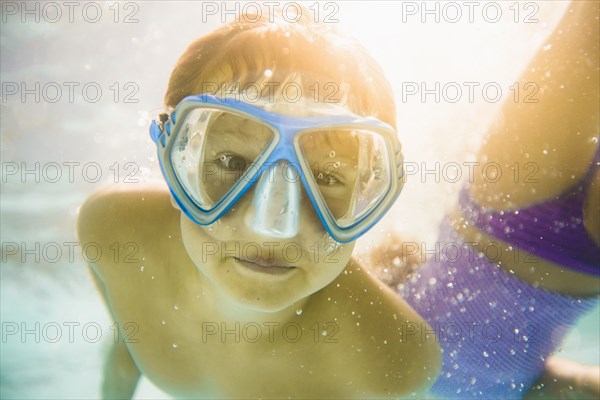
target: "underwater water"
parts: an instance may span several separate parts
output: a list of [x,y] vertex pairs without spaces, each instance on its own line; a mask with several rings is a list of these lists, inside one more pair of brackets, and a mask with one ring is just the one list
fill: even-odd
[[[96,2],[102,15],[96,20],[93,8],[84,18],[79,7],[70,22],[65,4],[57,2],[62,11],[61,17],[43,3],[39,3],[39,18],[26,14],[2,4],[0,71],[3,86],[0,113],[2,175],[0,205],[2,251],[0,307],[3,334],[0,356],[0,399],[98,398],[104,353],[114,338],[110,318],[92,282],[74,231],[79,206],[92,191],[107,183],[160,182],[161,176],[148,130],[150,120],[161,106],[171,68],[190,42],[221,25],[221,15],[207,16],[201,2],[140,2]],[[360,40],[382,66],[396,94],[400,137],[407,162],[413,165],[472,161],[484,134],[503,102],[485,100],[479,91],[473,101],[420,101],[418,96],[406,97],[407,84],[426,82],[432,88],[436,82],[495,82],[503,89],[502,100],[511,95],[510,86],[560,18],[568,2],[541,1],[536,12],[537,23],[521,23],[531,10],[521,9],[517,24],[509,3],[502,3],[503,18],[492,24],[479,18],[475,21],[424,23],[412,16],[402,23],[403,4],[392,2],[339,2],[337,8],[321,9],[320,19],[335,9],[339,26]],[[419,242],[432,243],[436,238],[436,228],[443,215],[456,203],[458,192],[466,179],[442,179],[415,171],[389,215],[360,241],[355,252],[362,254],[390,231]],[[600,364],[600,310],[596,309],[580,320],[561,346],[561,356],[592,364]],[[134,398],[169,398],[144,377]]]

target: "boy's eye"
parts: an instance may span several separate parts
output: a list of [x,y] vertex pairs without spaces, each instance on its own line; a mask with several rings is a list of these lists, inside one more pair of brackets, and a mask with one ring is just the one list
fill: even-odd
[[239,155],[231,154],[221,154],[218,158],[218,165],[222,168],[229,171],[237,171],[241,172],[245,170],[247,165],[247,160]]
[[319,172],[315,174],[314,173],[317,183],[317,184],[331,186],[342,183],[341,182],[341,181],[334,176],[334,174],[325,172]]

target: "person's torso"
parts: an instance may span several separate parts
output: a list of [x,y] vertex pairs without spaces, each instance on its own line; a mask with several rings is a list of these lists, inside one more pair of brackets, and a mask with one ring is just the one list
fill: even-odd
[[[285,324],[266,321],[246,321],[224,320],[216,310],[216,306],[205,288],[209,283],[188,257],[179,232],[179,214],[171,209],[166,198],[164,211],[154,211],[152,218],[132,218],[141,222],[126,235],[115,238],[120,241],[136,243],[138,247],[133,257],[139,262],[121,262],[103,267],[105,284],[113,311],[125,331],[123,337],[139,370],[164,391],[175,396],[206,396],[210,398],[263,397],[353,397],[362,392],[368,394],[375,382],[391,379],[397,374],[404,374],[407,385],[412,385],[410,366],[422,363],[419,354],[421,335],[418,330],[423,321],[383,284],[379,287],[360,267],[340,276],[325,288],[312,295],[311,306]],[[402,337],[408,320],[417,331],[412,337]],[[397,380],[392,391],[403,385],[401,380]],[[144,201],[152,202],[147,194]]]

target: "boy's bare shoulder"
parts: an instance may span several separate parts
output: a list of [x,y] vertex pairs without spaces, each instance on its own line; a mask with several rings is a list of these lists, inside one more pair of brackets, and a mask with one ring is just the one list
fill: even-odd
[[402,396],[412,392],[420,392],[430,386],[438,376],[441,366],[441,350],[426,322],[397,294],[386,285],[372,276],[353,259],[347,268],[348,273],[340,275],[340,279],[334,286],[346,287],[347,295],[351,297],[346,303],[351,306],[350,319],[343,318],[347,327],[340,326],[339,330],[359,328],[361,332],[360,337],[364,339],[356,342],[363,346],[362,352],[365,365],[375,366],[380,373],[369,374],[370,385],[378,396]]
[[171,206],[169,192],[164,186],[147,184],[131,186],[123,185],[110,185],[99,188],[89,196],[80,208],[77,224],[78,238],[83,247],[90,242],[108,252],[116,245],[122,247],[126,243],[133,243],[137,246],[156,246],[155,239],[158,234],[170,229],[177,232],[180,213]]
[[170,194],[164,186],[151,184],[130,186],[122,184],[103,186],[92,193],[80,208],[77,227],[79,235],[90,236],[101,236],[108,229],[112,235],[129,230],[133,230],[142,226],[153,226],[158,227],[157,218],[171,217],[178,214],[170,205]]

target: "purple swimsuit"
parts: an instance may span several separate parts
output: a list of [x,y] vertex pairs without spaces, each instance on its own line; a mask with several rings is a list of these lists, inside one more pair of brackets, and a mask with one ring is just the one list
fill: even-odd
[[584,201],[594,175],[600,166],[600,145],[592,162],[583,179],[561,194],[552,199],[515,211],[492,212],[476,205],[469,198],[468,187],[463,188],[460,194],[460,202],[464,216],[469,222],[488,234],[520,248],[536,256],[577,271],[593,275],[600,276],[600,249],[587,232],[583,224]]
[[[429,392],[450,399],[468,398],[487,399],[520,399],[544,371],[546,358],[554,352],[570,328],[580,316],[597,306],[597,296],[580,299],[545,290],[520,280],[483,255],[461,237],[446,217],[440,225],[439,245],[449,245],[458,250],[427,261],[404,285],[399,294],[428,322],[443,351],[442,370]],[[515,212],[490,212],[472,203],[465,188],[461,194],[461,204],[464,216],[473,224],[485,232],[522,249],[571,269],[595,275],[599,274],[599,249],[587,233],[583,225],[583,204],[590,181],[598,168],[600,150],[598,150],[592,164],[583,179],[564,193],[552,199]]]

